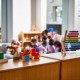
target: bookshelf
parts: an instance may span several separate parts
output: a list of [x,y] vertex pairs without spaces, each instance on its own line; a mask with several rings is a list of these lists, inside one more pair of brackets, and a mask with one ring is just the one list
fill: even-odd
[[42,36],[42,33],[40,32],[35,31],[33,32],[22,33],[21,37],[20,34],[18,37],[19,41],[23,41],[23,45],[24,47],[29,46],[31,46],[31,38],[35,36]]

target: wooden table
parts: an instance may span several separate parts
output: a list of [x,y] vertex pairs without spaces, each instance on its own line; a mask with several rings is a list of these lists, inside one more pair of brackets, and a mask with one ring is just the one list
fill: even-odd
[[75,53],[77,52],[72,52],[72,54],[68,54],[64,57],[60,54],[62,53],[56,53],[48,54],[44,54],[41,56],[46,57],[52,59],[62,60],[61,61],[60,68],[61,66],[60,70],[61,72],[60,76],[61,74],[61,80],[80,80],[80,53],[78,54]]
[[40,60],[32,60],[29,62],[22,62],[21,60],[13,62],[13,60],[12,59],[8,60],[8,63],[0,64],[0,80],[60,80],[60,61],[59,60],[55,60],[42,57],[40,57]]

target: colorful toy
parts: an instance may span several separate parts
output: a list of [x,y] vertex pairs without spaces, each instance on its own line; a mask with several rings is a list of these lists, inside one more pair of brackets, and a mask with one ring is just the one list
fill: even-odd
[[4,55],[3,52],[0,52],[0,64],[8,62],[8,59],[4,59]]
[[40,54],[37,52],[35,48],[32,48],[30,52],[31,57],[29,58],[34,59],[39,59],[40,58]]
[[40,54],[37,52],[35,48],[30,49],[32,50],[24,50],[22,54],[22,59],[23,61],[27,61],[28,62],[31,58],[32,60],[39,59],[40,58]]
[[30,52],[28,50],[24,50],[22,54],[22,59],[23,61],[27,61],[27,63],[30,59],[30,55],[29,57]]
[[3,59],[4,57],[4,55],[1,51],[0,53],[0,59]]
[[12,40],[11,45],[12,46],[8,46],[7,49],[9,49],[9,50],[13,56],[13,60],[19,60],[20,58],[19,50],[17,50],[21,47],[20,46],[19,42],[18,42],[14,40]]

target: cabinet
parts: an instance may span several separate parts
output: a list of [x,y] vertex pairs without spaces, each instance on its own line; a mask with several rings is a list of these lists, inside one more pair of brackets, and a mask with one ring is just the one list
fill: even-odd
[[40,32],[35,31],[35,32],[22,33],[20,37],[20,34],[18,38],[19,38],[19,41],[23,41],[23,45],[24,47],[29,46],[31,46],[31,38],[35,36],[42,36],[42,33]]

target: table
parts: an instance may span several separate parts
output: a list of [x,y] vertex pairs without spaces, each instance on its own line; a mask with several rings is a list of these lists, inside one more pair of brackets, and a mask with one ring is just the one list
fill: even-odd
[[42,57],[40,57],[40,60],[30,60],[30,62],[23,62],[20,60],[12,62],[14,61],[11,59],[8,60],[8,63],[0,64],[0,80],[59,80],[60,78],[60,61],[59,60],[55,60]]
[[[77,53],[76,55],[76,52],[71,52],[71,54],[67,54],[64,58],[61,54],[62,53],[58,53],[46,54],[42,54],[41,56],[52,59],[61,60],[60,67],[60,72],[61,78],[59,79],[64,80],[80,80],[80,52],[79,54]],[[70,53],[69,51],[68,53]]]

